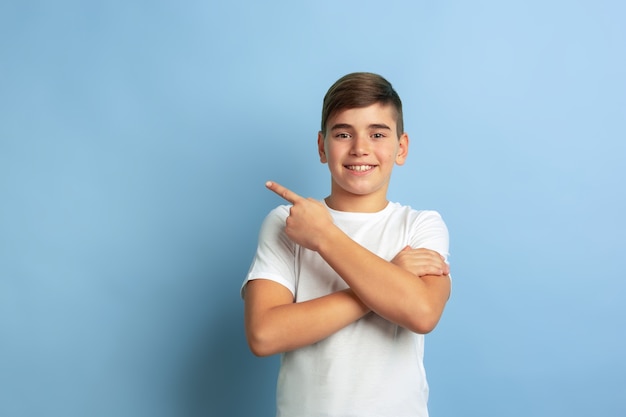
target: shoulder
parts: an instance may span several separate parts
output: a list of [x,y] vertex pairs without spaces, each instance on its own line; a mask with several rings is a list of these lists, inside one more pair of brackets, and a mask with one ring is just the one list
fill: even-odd
[[291,205],[279,205],[273,209],[268,213],[268,217],[272,216],[277,217],[287,217],[289,214],[289,210],[290,212]]
[[439,212],[435,210],[419,210],[407,205],[403,205],[399,203],[390,202],[390,215],[405,218],[409,223],[418,224],[439,223],[444,224],[443,218]]
[[271,210],[266,216],[262,223],[259,234],[259,244],[268,244],[272,245],[275,243],[282,242],[282,244],[289,246],[291,242],[284,231],[286,219],[289,215],[289,210],[291,206],[287,205],[281,205]]
[[266,216],[262,224],[284,224],[285,219],[289,216],[290,205],[280,205],[271,210]]
[[417,210],[405,205],[395,204],[393,208],[398,218],[402,219],[403,227],[407,231],[409,243],[413,248],[423,247],[435,250],[447,258],[449,245],[449,234],[448,229],[442,217],[438,211],[432,210]]

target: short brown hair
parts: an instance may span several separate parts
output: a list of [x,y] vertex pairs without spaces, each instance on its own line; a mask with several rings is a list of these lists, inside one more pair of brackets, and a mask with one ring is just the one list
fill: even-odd
[[321,132],[325,135],[327,120],[337,112],[346,109],[367,107],[373,104],[379,103],[385,105],[392,105],[396,112],[396,125],[398,137],[404,133],[403,121],[402,104],[399,96],[390,83],[386,79],[379,75],[366,72],[355,72],[342,77],[333,84],[329,89],[324,98],[323,103],[321,126]]

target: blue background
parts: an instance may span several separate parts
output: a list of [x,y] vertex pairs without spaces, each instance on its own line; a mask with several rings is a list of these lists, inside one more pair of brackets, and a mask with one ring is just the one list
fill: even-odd
[[626,319],[624,270],[626,118],[626,7],[619,1],[286,1],[115,2],[64,0],[57,2],[5,1],[0,4],[0,416],[114,416],[118,417],[273,416],[277,357],[257,359],[248,352],[243,332],[239,287],[254,253],[258,229],[265,214],[281,201],[263,188],[265,179],[274,179],[307,196],[325,197],[329,184],[327,169],[318,162],[315,143],[324,92],[338,77],[352,71],[378,71],[393,83],[405,103],[405,126],[412,140],[409,161],[394,173],[389,199],[441,212],[450,229],[454,286],[452,299],[438,328],[427,337],[426,364],[431,384],[431,416],[626,416]]

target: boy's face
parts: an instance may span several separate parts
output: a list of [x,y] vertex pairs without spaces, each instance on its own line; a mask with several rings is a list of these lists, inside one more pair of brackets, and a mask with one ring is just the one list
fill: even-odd
[[396,123],[396,112],[392,106],[377,103],[364,108],[345,109],[336,113],[328,119],[326,132],[320,132],[318,136],[318,147],[321,163],[328,163],[332,179],[331,200],[336,202],[355,197],[372,197],[367,201],[381,205],[386,202],[386,194],[393,167],[404,163],[408,152],[408,136],[404,133],[398,138]]

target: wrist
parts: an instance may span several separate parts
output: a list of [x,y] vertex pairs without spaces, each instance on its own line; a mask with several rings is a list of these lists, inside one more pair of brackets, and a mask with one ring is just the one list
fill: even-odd
[[371,311],[369,307],[361,300],[351,288],[347,288],[347,289],[340,291],[342,292],[347,296],[353,300],[355,304],[360,310],[361,315],[365,315]]
[[317,247],[314,249],[325,259],[326,259],[325,255],[331,252],[336,245],[341,244],[342,238],[347,236],[333,223],[326,228],[322,234],[321,232],[317,243]]

